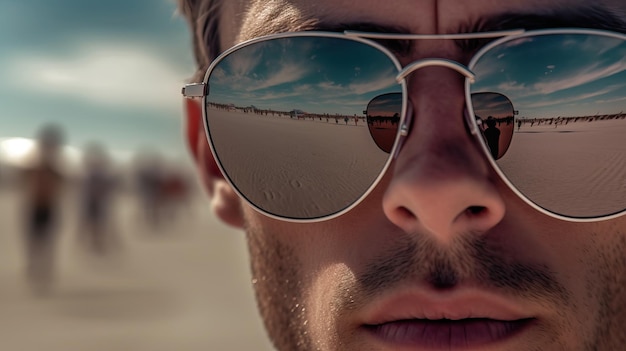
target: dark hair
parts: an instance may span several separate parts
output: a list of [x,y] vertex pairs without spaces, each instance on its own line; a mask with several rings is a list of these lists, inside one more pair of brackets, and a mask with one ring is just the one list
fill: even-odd
[[219,27],[220,21],[219,16],[223,0],[178,0],[178,7],[179,11],[185,18],[189,24],[192,36],[192,42],[194,54],[197,65],[197,70],[192,79],[195,81],[201,81],[205,72],[211,61],[217,57],[221,50],[220,45]]

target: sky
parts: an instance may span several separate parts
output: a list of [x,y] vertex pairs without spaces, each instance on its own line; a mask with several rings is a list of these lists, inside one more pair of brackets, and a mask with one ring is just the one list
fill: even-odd
[[[399,68],[383,52],[359,42],[336,38],[300,36],[292,38],[281,38],[251,44],[232,52],[217,64],[210,75],[210,102],[235,105],[241,107],[251,106],[282,111],[299,110],[311,113],[361,115],[373,98],[389,92],[401,92],[401,87],[395,80]],[[626,45],[623,38],[581,33],[556,34],[514,39],[493,48],[478,59],[470,68],[476,75],[476,81],[471,86],[471,93],[498,93],[511,101],[516,114],[523,118],[546,118],[588,116],[620,113],[626,111]]]
[[361,43],[344,39],[302,37],[273,40],[250,45],[232,53],[215,66],[209,80],[210,88],[209,102],[224,104],[233,104],[240,107],[254,106],[260,109],[271,109],[281,111],[301,110],[308,113],[326,114],[355,115],[362,116],[370,101],[379,95],[391,92],[401,92],[401,85],[394,80],[398,70],[393,61],[381,51]]
[[545,118],[587,116],[622,113],[626,111],[626,43],[621,39],[605,36],[594,36],[577,34],[549,35],[539,37],[516,39],[498,47],[481,57],[472,69],[476,75],[476,82],[472,87],[472,92],[499,92],[509,98],[520,117]]
[[170,157],[187,157],[181,130],[182,102],[180,90],[194,68],[188,31],[184,20],[175,13],[175,0],[118,0],[96,1],[72,0],[22,0],[18,1],[2,1],[0,6],[0,138],[33,138],[40,127],[48,123],[58,124],[64,129],[68,145],[79,149],[91,142],[101,143],[117,157],[127,157],[139,150],[154,149]]

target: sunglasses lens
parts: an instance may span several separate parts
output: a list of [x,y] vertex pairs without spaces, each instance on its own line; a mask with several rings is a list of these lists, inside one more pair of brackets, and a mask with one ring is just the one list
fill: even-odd
[[395,135],[385,135],[385,148],[380,147],[370,131],[365,113],[371,101],[384,94],[392,93],[399,97],[400,105],[396,107],[400,115],[402,86],[395,81],[398,69],[394,61],[381,50],[361,42],[344,38],[320,36],[291,36],[259,41],[239,48],[224,56],[211,70],[208,81],[209,91],[206,101],[206,119],[210,141],[223,172],[240,194],[253,205],[269,214],[289,219],[311,219],[329,216],[349,208],[372,188],[389,162]]
[[487,51],[470,67],[476,75],[476,81],[470,88],[474,113],[481,126],[484,139],[499,169],[513,186],[530,201],[550,212],[570,218],[596,218],[623,212],[626,208],[626,46],[623,36],[569,32],[557,34],[530,35],[501,43]]
[[497,93],[485,92],[481,93],[475,93],[471,95],[473,110],[482,135],[494,159],[499,159],[506,153],[511,143],[514,127],[514,110],[511,101],[504,95]]
[[366,112],[367,124],[372,138],[378,147],[386,153],[390,153],[393,147],[399,126],[400,117],[402,110],[402,93],[388,93],[374,97],[367,106]]

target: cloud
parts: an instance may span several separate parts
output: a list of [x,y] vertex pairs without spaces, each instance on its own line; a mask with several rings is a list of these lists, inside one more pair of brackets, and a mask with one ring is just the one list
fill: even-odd
[[30,94],[44,94],[52,96],[63,96],[100,105],[137,108],[152,110],[177,109],[180,103],[180,89],[190,72],[179,72],[176,67],[161,59],[157,53],[136,43],[120,43],[95,42],[88,44],[78,45],[74,51],[64,55],[22,53],[8,58],[4,76],[11,81],[11,86]]
[[353,83],[349,85],[349,89],[351,93],[359,95],[377,91],[385,89],[398,84],[395,79],[397,73],[391,70],[387,70],[389,71],[382,72],[376,77],[374,77],[370,80],[365,80],[359,83]]
[[615,85],[606,88],[602,90],[590,92],[568,97],[563,99],[542,101],[530,104],[524,105],[525,108],[536,108],[550,106],[557,106],[567,104],[574,102],[579,102],[593,97],[605,95],[615,91],[622,87]]
[[626,69],[626,61],[621,60],[603,68],[597,63],[588,69],[578,72],[569,72],[569,74],[560,80],[552,79],[545,82],[541,82],[534,84],[534,89],[544,94],[550,94],[559,91],[579,86],[620,73]]
[[236,77],[244,77],[248,75],[258,64],[261,57],[255,52],[259,50],[254,50],[254,46],[249,46],[244,49],[246,54],[232,55],[228,56],[228,65],[229,65],[233,75]]
[[598,104],[603,103],[610,104],[608,103],[613,103],[617,102],[626,101],[626,96],[622,96],[624,97],[619,97],[611,99],[602,100],[598,100],[594,101]]
[[516,81],[512,81],[508,82],[504,82],[499,85],[498,84],[497,91],[509,92],[516,91],[514,92],[526,91],[528,87],[523,83],[519,83]]
[[280,85],[286,83],[290,83],[295,82],[299,80],[307,74],[308,70],[303,66],[299,64],[286,64],[281,67],[279,71],[274,73],[270,76],[259,82],[262,83],[247,90],[252,91],[263,89]]

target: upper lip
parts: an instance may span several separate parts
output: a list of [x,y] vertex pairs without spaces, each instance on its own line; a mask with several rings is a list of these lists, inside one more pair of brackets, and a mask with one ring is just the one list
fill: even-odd
[[533,314],[531,307],[521,303],[517,302],[498,294],[476,288],[456,288],[452,290],[440,291],[410,290],[392,294],[373,303],[365,310],[365,325],[378,325],[395,321],[416,319],[429,320],[457,320],[478,318],[505,321],[512,321],[538,317]]

